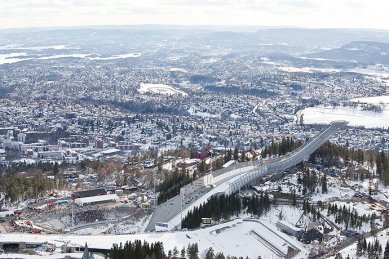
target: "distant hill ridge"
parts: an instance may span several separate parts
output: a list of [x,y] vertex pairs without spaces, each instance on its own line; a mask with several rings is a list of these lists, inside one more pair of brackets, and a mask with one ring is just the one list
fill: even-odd
[[353,41],[338,48],[324,51],[308,55],[307,56],[315,58],[319,58],[336,60],[345,61],[355,61],[365,63],[370,63],[389,64],[389,43],[384,42],[370,41]]

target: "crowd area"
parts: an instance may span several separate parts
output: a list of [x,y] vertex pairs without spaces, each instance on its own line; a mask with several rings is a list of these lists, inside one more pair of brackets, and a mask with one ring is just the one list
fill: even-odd
[[103,210],[93,209],[92,210],[88,210],[84,211],[76,212],[74,216],[74,223],[77,225],[81,223],[90,223],[98,221],[101,221],[106,219],[105,214]]

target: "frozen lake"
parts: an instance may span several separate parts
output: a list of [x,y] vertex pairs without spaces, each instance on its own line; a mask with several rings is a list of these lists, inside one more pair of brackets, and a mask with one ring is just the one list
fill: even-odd
[[312,107],[306,108],[298,113],[303,115],[303,124],[328,124],[332,121],[337,120],[344,120],[349,122],[349,126],[363,126],[367,128],[389,128],[389,96],[378,96],[376,97],[357,98],[352,100],[354,102],[382,105],[384,110],[380,113],[369,111],[364,111],[359,107],[323,107],[325,106]]
[[[51,59],[70,58],[85,58],[91,60],[111,60],[118,59],[133,58],[137,58],[141,56],[141,53],[129,53],[104,57],[99,57],[101,56],[94,57],[90,54],[77,53],[71,54],[60,54],[43,56],[29,57],[23,57],[28,55],[28,53],[24,52],[11,52],[13,53],[4,54],[0,54],[0,65],[5,64],[7,64],[19,62],[27,60],[47,60]],[[58,49],[60,48],[55,48]]]

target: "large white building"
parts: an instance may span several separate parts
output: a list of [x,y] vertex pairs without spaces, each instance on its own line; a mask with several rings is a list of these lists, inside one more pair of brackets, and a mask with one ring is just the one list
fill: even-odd
[[81,198],[77,198],[75,199],[75,203],[79,206],[91,205],[104,203],[113,202],[118,202],[119,200],[119,196],[115,194],[107,194],[105,195],[100,195],[88,197]]

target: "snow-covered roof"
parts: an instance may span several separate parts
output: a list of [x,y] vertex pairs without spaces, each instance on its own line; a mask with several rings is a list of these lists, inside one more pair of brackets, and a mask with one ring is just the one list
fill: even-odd
[[80,198],[75,199],[75,203],[79,205],[91,203],[102,202],[107,201],[111,201],[113,200],[118,201],[119,199],[119,197],[115,194],[108,194],[106,195],[102,195],[94,196],[90,197]]

